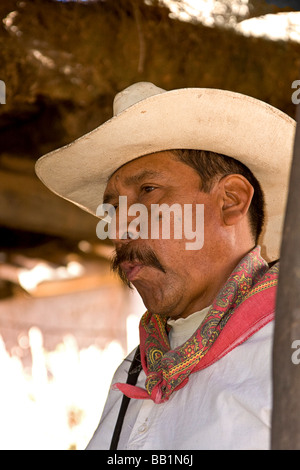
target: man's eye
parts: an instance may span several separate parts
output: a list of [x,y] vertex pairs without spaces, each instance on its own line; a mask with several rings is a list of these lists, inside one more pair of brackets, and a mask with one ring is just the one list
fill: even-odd
[[154,190],[155,189],[157,189],[153,186],[149,185],[142,187],[142,191],[146,192],[147,193],[148,193]]

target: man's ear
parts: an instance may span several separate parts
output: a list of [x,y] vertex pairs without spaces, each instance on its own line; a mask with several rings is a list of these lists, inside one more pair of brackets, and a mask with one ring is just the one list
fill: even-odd
[[236,225],[240,220],[246,216],[254,193],[253,187],[246,178],[238,174],[233,174],[223,177],[219,182],[219,190],[220,188],[222,218],[225,225]]

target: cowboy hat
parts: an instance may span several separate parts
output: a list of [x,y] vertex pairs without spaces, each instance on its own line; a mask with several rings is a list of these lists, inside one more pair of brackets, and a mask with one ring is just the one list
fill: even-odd
[[260,183],[265,194],[266,210],[266,223],[260,242],[268,259],[273,260],[279,257],[281,234],[286,203],[296,124],[294,120],[279,110],[257,99],[237,93],[219,89],[186,88],[167,91],[147,82],[142,82],[132,85],[116,95],[113,107],[113,117],[92,131],[73,142],[40,158],[36,164],[36,173],[43,183],[56,194],[72,202],[83,209],[95,215],[102,198],[108,179],[119,167],[136,158],[159,151],[175,149],[197,149],[213,151],[235,158],[245,164],[253,173]]

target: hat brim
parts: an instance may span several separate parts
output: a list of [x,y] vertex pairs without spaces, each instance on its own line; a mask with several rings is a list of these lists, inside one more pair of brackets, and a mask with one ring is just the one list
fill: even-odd
[[260,242],[269,261],[279,257],[282,227],[286,203],[296,124],[294,120],[279,110],[259,100],[237,93],[224,90],[191,88],[170,91],[149,97],[129,107],[94,130],[70,144],[43,156],[36,162],[36,173],[43,183],[53,192],[94,215],[102,199],[108,179],[119,167],[136,158],[159,151],[175,149],[197,149],[214,151],[234,158],[245,164],[254,174],[260,183],[265,194],[266,210],[266,225]]

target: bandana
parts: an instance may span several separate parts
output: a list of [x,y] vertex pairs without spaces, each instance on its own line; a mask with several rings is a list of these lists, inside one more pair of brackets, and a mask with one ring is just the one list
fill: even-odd
[[190,375],[210,365],[222,357],[244,341],[274,318],[276,288],[279,268],[279,262],[269,269],[267,262],[260,256],[260,248],[258,245],[242,259],[218,294],[201,325],[185,343],[171,351],[168,336],[168,330],[167,319],[157,314],[152,315],[147,311],[140,320],[140,346],[142,367],[146,375],[145,389],[132,385],[117,383],[113,388],[121,390],[127,397],[141,399],[151,399],[156,403],[162,403],[168,400],[172,393],[180,389],[186,385]]

